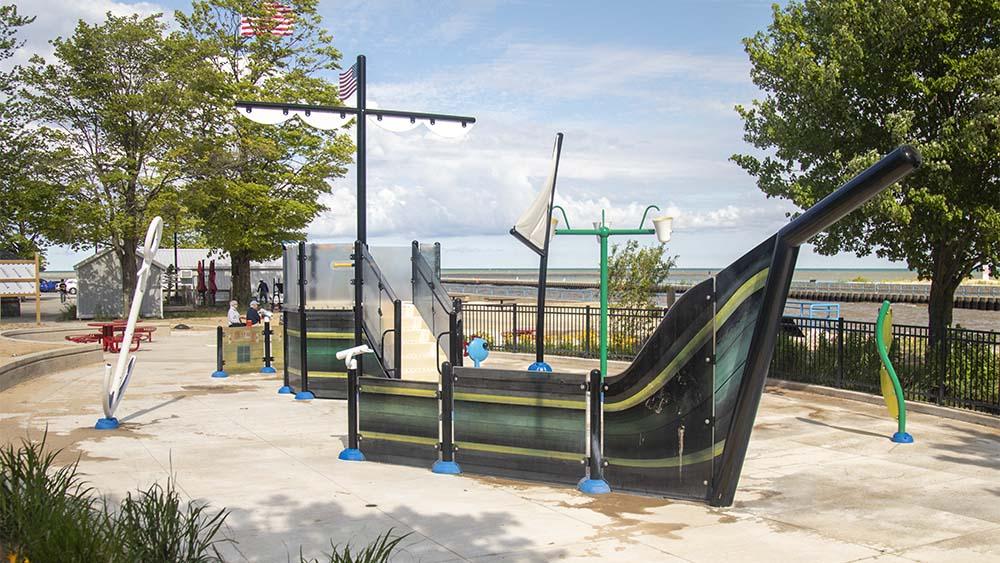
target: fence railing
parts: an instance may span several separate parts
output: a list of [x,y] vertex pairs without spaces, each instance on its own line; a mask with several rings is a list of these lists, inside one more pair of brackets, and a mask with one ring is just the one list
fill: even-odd
[[[895,325],[890,355],[908,399],[1000,415],[1000,332],[948,328],[942,344],[931,348],[928,327]],[[834,319],[786,317],[778,337],[769,375],[774,378],[880,394],[879,369],[881,365],[875,345],[875,323]],[[489,342],[493,350],[528,353],[534,351],[534,322],[536,306],[521,304],[466,304],[464,308],[465,337],[480,336]],[[546,306],[546,350],[550,354],[593,358],[598,356],[599,309],[595,307]],[[666,312],[662,309],[637,309],[611,308],[609,312],[609,358],[630,361]]]
[[[514,352],[535,352],[535,320],[537,312],[536,305],[513,304],[466,304],[463,308],[466,339],[478,335],[488,341],[492,349]],[[551,354],[594,358],[599,357],[599,307],[583,306],[546,306],[545,311],[545,341],[546,351]],[[665,314],[665,309],[652,309],[610,308],[609,313],[608,358],[616,360],[631,360]]]

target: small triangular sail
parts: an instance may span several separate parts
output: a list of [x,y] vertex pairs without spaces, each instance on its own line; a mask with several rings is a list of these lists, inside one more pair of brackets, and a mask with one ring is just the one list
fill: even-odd
[[520,217],[510,232],[514,236],[541,256],[547,253],[550,236],[552,208],[562,144],[563,134],[557,133],[553,149],[552,163],[548,180],[543,188],[531,205]]

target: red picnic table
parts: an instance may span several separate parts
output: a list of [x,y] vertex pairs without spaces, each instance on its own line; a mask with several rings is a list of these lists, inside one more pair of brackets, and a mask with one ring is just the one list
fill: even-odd
[[[101,328],[101,333],[76,336],[67,336],[65,339],[80,343],[91,342],[101,342],[104,352],[119,353],[127,324],[126,320],[115,320],[113,321],[88,323],[88,326]],[[129,347],[129,351],[138,351],[141,340],[152,341],[152,333],[156,331],[155,327],[136,326]]]

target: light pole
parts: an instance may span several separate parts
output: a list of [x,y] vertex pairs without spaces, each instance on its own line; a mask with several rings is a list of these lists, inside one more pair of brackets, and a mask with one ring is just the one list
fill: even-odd
[[626,235],[644,235],[655,234],[661,243],[665,243],[670,240],[672,221],[672,216],[653,218],[654,228],[645,230],[642,226],[650,209],[660,210],[656,205],[650,205],[645,210],[638,229],[612,229],[607,226],[605,219],[605,211],[602,210],[600,223],[595,223],[595,229],[571,229],[565,211],[561,206],[554,206],[553,210],[557,209],[562,212],[567,229],[556,229],[555,234],[560,235],[569,235],[598,236],[600,244],[600,326],[599,330],[600,352],[600,368],[602,378],[607,376],[608,336],[608,240],[609,236]]

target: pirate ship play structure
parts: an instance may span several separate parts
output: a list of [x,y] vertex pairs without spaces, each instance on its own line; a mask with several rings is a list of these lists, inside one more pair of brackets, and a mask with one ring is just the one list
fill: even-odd
[[[299,294],[286,319],[288,355],[285,385],[349,401],[349,443],[344,457],[431,467],[442,474],[463,471],[573,484],[590,493],[615,489],[706,501],[719,507],[732,504],[770,362],[799,246],[917,168],[921,158],[914,148],[905,145],[893,151],[720,272],[684,293],[663,319],[630,366],[620,374],[566,374],[462,367],[462,306],[441,285],[437,248],[414,243],[411,249],[375,250],[378,263],[364,243],[338,247],[305,244],[286,249],[286,279],[298,284]],[[364,344],[372,349],[351,371],[333,356],[344,348]],[[307,289],[318,295],[326,291],[341,291],[339,300],[316,301],[322,308],[310,308]],[[314,384],[317,372],[326,376],[322,385]]]

